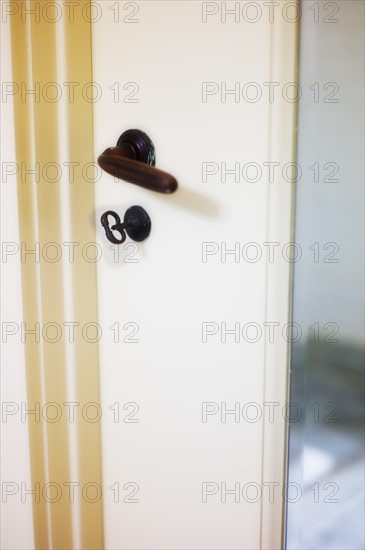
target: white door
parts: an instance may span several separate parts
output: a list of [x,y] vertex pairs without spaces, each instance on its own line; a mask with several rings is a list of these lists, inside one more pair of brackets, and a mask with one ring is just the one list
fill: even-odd
[[[174,195],[157,194],[103,173],[97,183],[95,220],[102,257],[97,264],[99,321],[103,334],[100,345],[105,547],[109,549],[227,549],[280,548],[282,529],[282,488],[271,498],[270,484],[284,484],[285,424],[281,417],[269,421],[269,402],[285,403],[287,376],[285,325],[288,321],[289,262],[283,260],[282,250],[290,239],[291,189],[282,167],[293,160],[293,90],[289,90],[295,74],[295,17],[283,14],[280,5],[273,19],[269,3],[227,3],[183,1],[104,2],[101,15],[93,26],[93,77],[101,96],[94,106],[95,155],[114,145],[122,131],[135,128],[145,131],[154,143],[157,155],[156,166],[173,174],[180,184]],[[140,204],[153,220],[150,237],[143,243],[126,242],[119,247],[107,241],[99,217],[107,210],[115,210],[122,219],[127,207]]]

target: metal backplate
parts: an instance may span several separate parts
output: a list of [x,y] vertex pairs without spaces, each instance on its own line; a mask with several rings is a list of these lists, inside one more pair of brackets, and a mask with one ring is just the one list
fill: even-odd
[[129,225],[125,229],[126,232],[131,239],[137,242],[140,242],[144,240],[149,236],[151,228],[151,220],[149,216],[145,210],[140,206],[131,206],[126,212],[124,218],[124,223]]
[[118,139],[117,146],[120,146],[124,144],[127,144],[132,147],[134,151],[136,156],[136,160],[145,163],[149,165],[155,166],[156,158],[155,149],[152,141],[147,134],[140,130],[136,129],[131,129],[124,132]]

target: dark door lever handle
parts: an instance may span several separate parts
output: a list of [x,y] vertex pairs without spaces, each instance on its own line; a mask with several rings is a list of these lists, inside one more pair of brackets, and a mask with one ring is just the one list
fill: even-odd
[[114,177],[124,180],[150,190],[162,193],[172,193],[177,190],[178,184],[175,178],[171,175],[154,167],[155,163],[155,148],[150,138],[143,132],[139,130],[127,130],[118,139],[117,146],[106,149],[98,158],[98,163],[101,168]]

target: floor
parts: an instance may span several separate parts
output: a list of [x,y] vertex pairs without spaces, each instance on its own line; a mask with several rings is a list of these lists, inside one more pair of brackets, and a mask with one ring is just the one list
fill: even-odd
[[365,506],[364,491],[364,391],[363,350],[352,345],[336,346],[330,350],[308,345],[299,347],[293,351],[293,368],[299,370],[292,375],[291,401],[299,402],[305,414],[301,422],[292,423],[290,427],[289,481],[299,483],[304,490],[300,501],[288,504],[287,550],[361,550],[365,548],[364,531]]

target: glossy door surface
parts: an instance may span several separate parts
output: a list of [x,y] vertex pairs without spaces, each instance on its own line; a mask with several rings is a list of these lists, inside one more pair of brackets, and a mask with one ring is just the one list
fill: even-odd
[[[223,14],[219,3],[151,1],[122,3],[102,2],[102,15],[93,27],[93,72],[100,96],[94,107],[95,155],[115,144],[122,131],[135,128],[145,131],[155,143],[157,166],[176,176],[180,188],[172,195],[160,195],[100,173],[96,186],[96,223],[101,254],[97,264],[98,276],[101,370],[105,543],[107,549],[246,549],[280,547],[282,502],[260,498],[265,481],[283,483],[285,447],[285,424],[281,421],[264,434],[267,358],[276,355],[269,374],[276,380],[270,387],[285,397],[287,372],[284,338],[269,344],[267,323],[276,320],[283,326],[288,320],[289,262],[268,265],[268,243],[280,235],[290,239],[291,186],[278,177],[277,186],[270,191],[268,162],[284,158],[284,164],[292,160],[294,106],[279,93],[275,102],[270,101],[270,82],[279,80],[281,88],[295,76],[295,26],[279,17],[275,27],[266,11],[255,22]],[[106,210],[115,210],[122,218],[127,207],[140,204],[152,218],[151,237],[138,245],[127,240],[120,248],[107,242],[99,220]],[[285,269],[280,302],[269,285],[280,269]],[[274,300],[268,310],[268,293]]]

